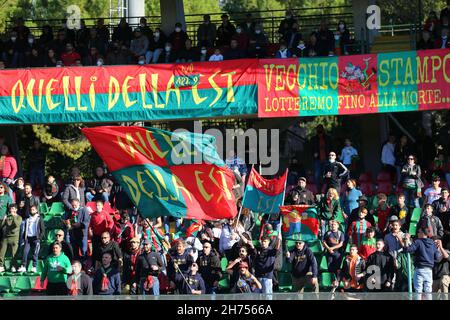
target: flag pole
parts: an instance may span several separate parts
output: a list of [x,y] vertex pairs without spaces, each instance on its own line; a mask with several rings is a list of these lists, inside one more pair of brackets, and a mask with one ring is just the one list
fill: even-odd
[[[242,212],[245,200],[246,194],[246,187],[245,185],[244,192],[244,193],[241,204],[237,218],[235,226],[235,232],[237,229],[237,224],[238,226],[240,216]],[[252,168],[250,173],[249,178],[247,181],[247,185],[252,173],[254,166],[252,163]]]
[[[145,218],[145,219],[155,235],[156,240],[158,241],[161,246],[162,249],[164,253],[165,254],[169,253],[167,252],[165,247],[160,240],[154,228],[150,222],[151,221],[147,218]],[[180,269],[177,263],[173,262],[174,266],[175,267],[177,272],[179,272],[185,282],[191,291],[191,293],[193,289],[192,288],[183,274],[183,273]],[[167,244],[166,240],[165,239],[161,239],[166,243]]]

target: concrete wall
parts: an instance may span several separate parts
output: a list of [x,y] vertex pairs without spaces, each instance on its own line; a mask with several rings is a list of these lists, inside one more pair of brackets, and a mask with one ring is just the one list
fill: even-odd
[[181,22],[184,31],[186,27],[185,21],[183,0],[160,0],[161,20],[161,26],[163,31],[168,35],[174,31],[174,26],[176,22]]

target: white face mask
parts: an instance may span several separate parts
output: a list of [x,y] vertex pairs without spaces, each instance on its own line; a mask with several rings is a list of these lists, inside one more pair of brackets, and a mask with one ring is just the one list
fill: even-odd
[[33,38],[29,38],[28,41],[28,42],[30,45],[34,43],[34,39]]
[[176,27],[175,30],[176,32],[180,32],[181,30],[181,28],[180,27]]
[[17,38],[15,37],[11,37],[11,41],[15,42]]
[[344,28],[344,24],[340,24],[339,27],[342,31]]
[[261,32],[261,30],[255,30],[256,35],[257,34],[260,34]]
[[206,49],[202,49],[201,52],[201,54],[205,55],[207,52],[207,50]]
[[242,31],[239,27],[238,29],[237,27],[236,32],[240,34]]
[[138,63],[140,65],[144,65],[145,61],[143,60],[139,60]]
[[97,66],[102,66],[103,65],[103,61],[99,60],[97,62]]
[[165,49],[165,51],[169,52],[171,49],[171,47],[170,46],[166,46]]
[[157,39],[160,35],[160,33],[159,32],[155,32],[154,35]]

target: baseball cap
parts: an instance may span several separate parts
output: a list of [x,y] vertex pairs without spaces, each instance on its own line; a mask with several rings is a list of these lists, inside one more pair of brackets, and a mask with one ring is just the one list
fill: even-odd
[[393,215],[395,216],[391,216],[389,219],[389,223],[390,222],[398,221],[399,220],[397,216]]
[[307,182],[306,178],[305,177],[301,177],[297,180]]

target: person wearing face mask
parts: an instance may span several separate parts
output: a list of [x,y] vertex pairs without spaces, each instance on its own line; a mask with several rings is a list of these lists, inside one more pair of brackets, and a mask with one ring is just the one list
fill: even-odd
[[176,53],[174,52],[172,44],[169,42],[165,43],[164,52],[161,53],[158,60],[158,63],[172,63],[176,61]]
[[210,15],[207,14],[203,16],[204,23],[203,21],[203,23],[199,25],[197,32],[197,45],[199,46],[212,47],[214,46],[214,42],[216,38],[216,25],[210,22]]
[[185,49],[182,50],[178,53],[176,61],[178,63],[187,63],[197,61],[199,60],[199,56],[198,51],[193,48],[192,45],[192,41],[189,39],[187,39],[185,45]]
[[434,49],[434,43],[431,38],[430,33],[429,31],[425,30],[422,31],[422,36],[420,40],[417,44],[416,50],[423,50]]
[[285,43],[281,43],[280,46],[280,48],[276,53],[275,57],[279,59],[282,59],[289,58],[293,55],[287,47]]
[[255,31],[254,35],[250,36],[248,52],[249,52],[249,57],[256,58],[261,58],[265,57],[267,51],[267,47],[269,43],[268,39],[264,33],[261,25],[256,25],[255,27]]
[[[249,34],[243,30],[242,26],[238,26],[236,29],[236,35],[235,33],[232,37],[232,41],[236,39],[238,48],[244,52],[246,52],[248,48],[250,39]],[[254,30],[253,30],[251,34],[254,34]]]
[[443,9],[442,10],[440,14],[440,18],[441,24],[445,25],[444,24],[444,21],[446,17],[447,19],[447,24],[450,19],[450,0],[447,0],[447,6]]
[[152,37],[149,40],[149,50],[146,55],[147,63],[157,63],[160,55],[164,50],[165,48],[165,43],[167,42],[167,38],[160,28],[156,28],[154,32]]
[[339,43],[340,52],[344,54],[348,54],[348,50],[347,47],[350,43],[350,33],[344,21],[340,20],[342,21],[339,21],[335,35],[335,40],[340,42]]
[[200,51],[200,54],[199,61],[203,62],[205,61],[209,61],[208,52],[207,48],[203,46]]
[[217,37],[216,46],[224,46],[229,45],[232,37],[236,32],[236,29],[234,25],[230,23],[229,18],[230,17],[226,14],[221,15],[222,23],[217,29]]
[[441,37],[435,40],[435,48],[437,49],[441,48],[442,49],[446,48],[450,48],[450,40],[448,36],[449,34],[449,28],[442,28],[441,31]]
[[149,27],[147,23],[147,19],[145,17],[141,17],[140,20],[139,27],[144,35],[149,39],[153,36],[153,32],[150,27]]
[[183,29],[182,31],[182,27],[181,23],[177,22],[175,25],[175,31],[171,33],[169,37],[169,41],[171,44],[171,50],[176,53],[185,48],[185,43],[186,41],[189,37],[186,32]]
[[298,22],[295,18],[292,10],[287,10],[286,13],[285,19],[283,19],[280,23],[278,30],[278,32],[280,35],[280,39],[286,40],[287,38],[286,39],[287,32],[291,30],[294,23],[298,23]]
[[335,188],[340,193],[341,179],[348,176],[349,170],[340,162],[336,161],[336,154],[333,150],[329,154],[328,162],[324,165],[323,174],[323,182],[326,186],[325,190],[328,190],[330,188]]

